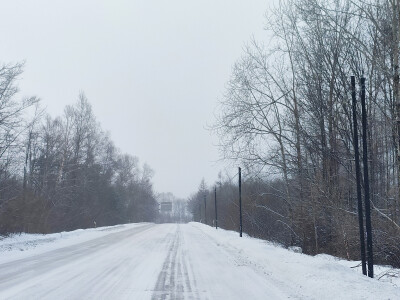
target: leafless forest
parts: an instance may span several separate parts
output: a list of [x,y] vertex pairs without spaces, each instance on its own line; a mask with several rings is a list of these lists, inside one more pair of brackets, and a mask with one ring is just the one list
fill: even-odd
[[[358,227],[350,82],[350,76],[366,77],[368,126],[367,136],[363,136],[360,128],[359,136],[368,140],[374,256],[377,263],[400,267],[400,82],[399,78],[400,0],[286,0],[265,16],[266,39],[262,41],[254,39],[244,47],[243,55],[235,63],[223,96],[219,102],[216,119],[210,130],[219,137],[222,159],[243,168],[243,230],[250,235],[278,242],[287,246],[298,245],[308,254],[326,253],[350,259],[359,259],[359,231]],[[64,113],[57,117],[48,115],[36,97],[21,99],[17,83],[23,71],[23,63],[0,65],[0,234],[15,232],[51,232],[122,223],[159,220],[156,196],[152,186],[152,171],[149,166],[140,164],[138,158],[120,152],[97,121],[84,94],[79,95],[75,104],[65,107]],[[221,228],[238,230],[237,177],[221,172],[217,181],[207,186],[204,180],[188,202],[194,220],[215,224],[214,189],[217,188],[218,223]],[[187,220],[183,202],[179,200],[179,213],[164,218],[160,221]]]
[[64,114],[55,118],[48,115],[40,106],[37,98],[20,99],[17,84],[23,65],[19,64],[11,64],[0,67],[0,233],[21,232],[44,233],[131,222],[154,221],[159,210],[152,187],[151,177],[153,172],[148,165],[140,166],[137,158],[120,152],[97,122],[90,105],[84,94],[80,94],[75,105],[65,107]]
[[[364,0],[287,0],[266,17],[266,28],[272,39],[262,42],[255,40],[248,44],[242,56],[235,64],[224,96],[220,103],[219,114],[212,130],[218,134],[223,157],[233,161],[234,165],[246,167],[243,177],[244,208],[243,217],[243,230],[251,235],[276,241],[284,244],[301,246],[306,254],[327,253],[350,259],[359,259],[359,231],[358,227],[350,82],[350,76],[355,75],[357,80],[364,76],[366,80],[366,89],[368,121],[368,145],[374,254],[377,263],[400,266],[400,179],[400,118],[399,75],[400,1]],[[237,178],[222,177],[207,189],[203,182],[190,201],[195,220],[204,219],[203,193],[207,193],[207,223],[214,222],[214,185],[217,189],[219,225],[224,228],[238,230]]]

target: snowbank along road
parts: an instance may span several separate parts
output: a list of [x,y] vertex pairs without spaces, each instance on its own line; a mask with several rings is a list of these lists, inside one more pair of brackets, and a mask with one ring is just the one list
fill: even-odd
[[364,277],[347,267],[325,258],[316,258],[291,252],[266,242],[246,237],[241,239],[233,232],[218,230],[196,223],[187,224],[143,224],[93,238],[57,248],[44,247],[43,251],[0,262],[0,299],[246,299],[400,299],[400,289],[387,282],[382,282]]

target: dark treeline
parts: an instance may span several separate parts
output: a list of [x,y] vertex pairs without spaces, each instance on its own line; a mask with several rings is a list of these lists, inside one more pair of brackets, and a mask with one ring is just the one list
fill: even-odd
[[91,106],[85,96],[81,94],[76,104],[66,107],[62,116],[53,118],[40,109],[37,97],[19,100],[16,82],[22,71],[22,64],[0,66],[0,234],[6,234],[12,232],[36,232],[45,233],[80,228],[93,227],[95,223],[100,226],[131,222],[152,221],[157,217],[158,207],[152,187],[152,170],[146,165],[140,166],[137,158],[127,154],[120,153],[107,134],[103,132],[92,111]]
[[[250,234],[277,241],[286,245],[299,245],[307,254],[327,253],[351,259],[359,259],[359,245],[356,191],[354,167],[354,152],[351,104],[350,76],[355,75],[357,79],[366,77],[367,116],[369,125],[367,134],[370,177],[374,254],[377,262],[400,266],[400,87],[399,80],[400,0],[288,0],[282,2],[266,19],[270,39],[267,46],[258,41],[253,41],[247,46],[243,55],[236,63],[224,97],[220,104],[220,113],[213,129],[219,135],[223,157],[244,167],[244,230]],[[219,191],[220,226],[231,229],[238,229],[237,184],[226,179],[216,184]],[[192,197],[192,208],[195,218],[199,221],[200,197]],[[208,223],[212,222],[213,210],[212,190],[206,190],[209,196],[209,216]]]

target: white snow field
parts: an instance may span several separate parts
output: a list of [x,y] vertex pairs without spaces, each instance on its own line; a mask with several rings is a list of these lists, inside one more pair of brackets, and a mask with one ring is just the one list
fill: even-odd
[[359,271],[350,267],[357,265],[357,262],[345,262],[326,255],[314,257],[292,252],[268,242],[245,236],[241,239],[237,233],[214,228],[197,223],[181,224],[160,224],[142,223],[75,231],[68,233],[45,235],[22,235],[0,240],[0,299],[205,299],[249,299],[400,299],[400,288],[393,282],[384,282],[362,276]]

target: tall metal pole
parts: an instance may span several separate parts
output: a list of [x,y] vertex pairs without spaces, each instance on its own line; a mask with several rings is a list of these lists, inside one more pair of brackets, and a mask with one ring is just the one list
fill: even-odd
[[355,158],[356,183],[357,187],[357,192],[358,214],[359,227],[360,241],[360,249],[361,253],[360,253],[362,265],[362,271],[364,275],[367,275],[366,265],[365,246],[364,228],[363,221],[362,193],[361,192],[361,182],[360,165],[359,156],[358,133],[357,116],[356,93],[356,88],[355,77],[351,75],[352,106],[353,128],[354,133],[353,135],[353,139]]
[[216,185],[214,190],[215,194],[214,192],[215,207],[215,226],[217,230],[218,228],[218,224],[217,209],[217,201],[216,194],[217,196],[216,191]]
[[202,204],[201,206],[201,201],[199,201],[199,222],[202,222],[201,214],[201,210]]
[[206,209],[206,194],[204,194],[204,208],[205,206],[204,212],[205,224],[207,224],[207,220]]
[[239,227],[240,233],[240,237],[242,237],[242,206],[241,189],[241,169],[240,167],[238,168],[239,172],[239,204],[240,220],[240,229]]
[[367,118],[365,98],[365,79],[363,76],[361,79],[361,95],[362,117],[362,121],[363,143],[363,152],[364,186],[365,207],[366,219],[367,245],[368,276],[373,278],[373,259],[372,236],[371,216],[370,207],[370,199],[369,186],[368,163],[367,140]]

